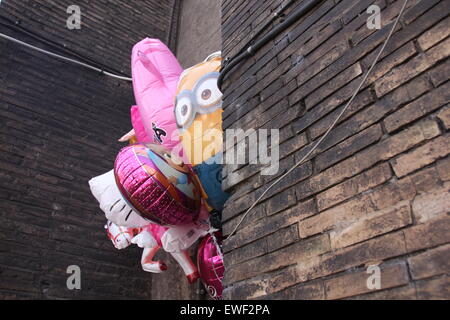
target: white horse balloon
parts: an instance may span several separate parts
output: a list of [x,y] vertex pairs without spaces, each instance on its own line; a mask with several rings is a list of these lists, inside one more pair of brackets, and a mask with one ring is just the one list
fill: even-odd
[[[108,237],[116,248],[120,250],[127,248],[132,244],[135,244],[141,248],[144,249],[141,260],[141,264],[144,271],[154,273],[161,273],[167,270],[167,265],[162,261],[154,261],[153,259],[155,255],[162,246],[161,239],[158,239],[160,234],[164,236],[167,232],[167,230],[162,230],[160,226],[154,225],[149,225],[144,228],[128,228],[118,226],[109,220],[106,226]],[[183,270],[189,282],[190,283],[194,283],[199,277],[197,268],[186,250],[176,252],[171,252],[172,257],[176,260]]]

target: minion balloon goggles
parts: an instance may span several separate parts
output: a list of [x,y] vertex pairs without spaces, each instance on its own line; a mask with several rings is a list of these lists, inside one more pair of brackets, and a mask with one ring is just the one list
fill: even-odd
[[175,103],[175,115],[177,124],[181,132],[182,132],[190,127],[194,121],[197,114],[207,114],[212,113],[222,108],[222,94],[217,85],[217,81],[220,74],[219,72],[212,72],[205,75],[199,79],[192,91],[190,90],[183,90],[177,95]]

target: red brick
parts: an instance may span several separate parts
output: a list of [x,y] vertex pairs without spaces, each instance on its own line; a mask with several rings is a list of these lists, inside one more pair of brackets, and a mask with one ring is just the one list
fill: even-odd
[[322,211],[332,206],[363,192],[371,189],[389,180],[392,176],[391,170],[388,164],[384,163],[374,168],[360,174],[340,184],[321,193],[316,196],[319,210]]
[[437,279],[420,281],[416,283],[416,287],[417,291],[418,299],[423,300],[448,300],[450,296],[450,277],[445,276]]
[[[353,82],[341,89],[342,91],[337,92],[315,108],[315,111],[308,114],[311,118],[308,123],[304,122],[305,124],[309,126],[309,133],[312,139],[315,140],[323,134],[337,118],[341,110],[338,108],[334,109],[336,107],[347,99],[354,92],[355,84]],[[368,89],[358,94],[353,102],[341,118],[339,124],[350,118],[350,117],[370,104],[374,102],[373,96]],[[333,109],[333,112],[328,112]]]
[[415,226],[408,228],[403,231],[405,236],[405,240],[408,252],[415,251],[436,246],[450,242],[450,218],[442,218],[444,219],[434,220],[428,223]]
[[381,139],[383,133],[380,125],[377,124],[347,139],[328,150],[319,154],[315,158],[315,167],[317,171],[321,171],[350,156],[356,153],[360,150],[365,148]]
[[282,229],[296,223],[300,220],[313,215],[318,211],[313,200],[309,200],[304,202],[301,202],[283,212],[273,216],[267,217],[253,224],[248,224],[232,237],[227,239],[224,244],[224,251],[226,252],[273,233],[280,229]]
[[358,221],[340,230],[335,230],[330,233],[330,237],[332,248],[340,248],[355,244],[395,230],[397,230],[413,223],[409,201],[405,201],[400,203],[394,207],[377,212],[372,215],[371,216]]
[[344,71],[333,79],[333,80],[328,82],[319,88],[316,89],[313,93],[306,97],[305,101],[307,109],[311,109],[314,106],[319,102],[338,89],[358,76],[362,74],[362,69],[360,64],[356,63],[349,68]]
[[438,248],[428,250],[423,253],[414,256],[408,259],[408,262],[411,273],[412,278],[415,280],[427,278],[439,275],[448,273],[450,269],[450,245],[446,245]]
[[450,107],[446,107],[445,109],[440,112],[439,111],[438,117],[442,122],[447,130],[450,129]]
[[325,296],[323,284],[322,282],[316,282],[316,283],[296,285],[285,290],[272,295],[267,296],[269,299],[278,300],[324,300]]
[[266,203],[266,211],[268,216],[272,215],[284,210],[292,206],[297,202],[295,193],[295,189],[291,188],[269,199]]
[[434,90],[402,108],[398,111],[387,117],[384,121],[385,126],[388,132],[392,132],[405,125],[410,123],[419,118],[439,108],[450,101],[450,84],[444,84],[444,85]]
[[375,89],[378,97],[381,97],[405,82],[410,80],[417,75],[433,66],[434,64],[447,57],[450,53],[450,38],[449,38],[440,44],[427,51],[426,53],[422,54],[403,65],[393,70],[379,81],[375,82]]
[[441,136],[414,150],[404,155],[400,156],[391,162],[395,173],[398,177],[402,177],[412,172],[425,166],[435,162],[438,159],[444,157],[450,153],[450,139],[446,136]]
[[362,219],[373,216],[373,212],[385,209],[395,205],[404,200],[411,200],[415,195],[415,190],[411,182],[407,181],[388,183],[370,192],[358,196],[347,202],[322,212],[315,216],[306,219],[299,222],[299,231],[302,238],[308,237],[315,234],[320,233],[351,224]]
[[404,239],[402,232],[396,232],[346,248],[339,250],[306,260],[300,261],[297,266],[298,278],[298,282],[304,282],[333,274],[361,265],[372,262],[403,255],[407,252]]
[[389,289],[387,290],[377,291],[373,293],[370,293],[354,297],[348,299],[351,300],[416,300],[416,290],[414,285],[410,285],[406,286]]
[[440,177],[443,181],[447,181],[450,180],[450,159],[448,156],[447,158],[440,161],[438,163],[436,167]]
[[350,158],[343,161],[328,169],[297,185],[297,198],[302,199],[325,189],[346,179],[358,174],[368,168],[381,161],[387,160],[411,148],[424,141],[438,136],[440,132],[436,122],[427,120],[422,121],[407,129],[378,143],[374,146],[368,148]]
[[292,287],[292,285],[296,284],[296,273],[295,268],[290,267],[281,270],[272,272],[246,280],[237,283],[233,285],[232,290],[224,289],[225,299],[269,299],[273,300],[282,299],[286,300],[309,299],[323,299],[324,297],[323,287],[320,283],[318,287],[317,284],[302,286],[296,286]]
[[[325,281],[325,290],[327,299],[340,299],[371,292],[378,290],[378,289],[370,289],[367,284],[367,281],[371,274],[364,271],[355,273],[345,274]],[[392,265],[380,266],[381,283],[381,287],[379,290],[383,290],[408,284],[409,281],[407,268],[405,262]]]
[[425,51],[432,47],[450,35],[450,31],[448,27],[450,23],[450,18],[446,18],[438,24],[426,32],[421,35],[417,40],[420,47],[423,51]]
[[[246,226],[246,225],[254,223],[262,219],[266,216],[265,211],[265,207],[264,202],[263,204],[259,204],[255,206],[252,210],[245,218],[241,224],[238,229],[239,230]],[[242,213],[230,219],[223,221],[222,228],[223,233],[226,235],[230,234],[235,228],[242,218],[244,213]],[[225,213],[226,211],[222,212]]]
[[[344,122],[337,129],[341,127],[345,130],[360,130],[367,127],[383,118],[388,113],[398,108],[400,105],[419,97],[426,92],[432,87],[428,80],[425,76],[421,76],[414,79],[410,82],[398,88],[377,101],[372,105],[360,112],[359,111],[372,102],[374,98],[369,91],[360,93],[343,116],[341,122]],[[356,87],[353,87],[351,91],[346,92],[345,95],[337,93],[323,103],[324,107],[321,105],[316,107],[316,111],[313,113],[314,119],[323,117],[329,109],[328,103],[332,107],[336,107],[339,103],[343,103],[354,91]],[[311,137],[315,139],[326,131],[327,129],[336,118],[341,109],[337,109],[311,126],[310,131]],[[308,117],[308,113],[304,116]],[[327,111],[322,111],[323,108]]]
[[292,225],[286,228],[281,229],[267,237],[267,241],[268,251],[270,252],[274,251],[291,244],[299,240],[299,234],[297,225]]
[[446,82],[450,77],[450,67],[449,58],[447,58],[447,60],[436,67],[432,69],[428,72],[430,79],[434,86],[437,87]]
[[295,269],[290,268],[277,271],[272,272],[233,284],[232,289],[225,288],[224,293],[224,299],[256,299],[264,297],[264,298],[273,293],[281,290],[295,283]]
[[447,216],[450,211],[450,183],[446,183],[442,188],[438,189],[433,192],[423,194],[416,197],[413,202],[412,207],[417,222],[422,223],[426,222],[430,220]]
[[268,252],[268,248],[267,239],[263,238],[237,249],[225,254],[224,258],[226,269],[230,266],[238,264],[249,260],[259,256],[263,255]]
[[287,266],[294,264],[300,261],[306,261],[313,257],[316,257],[330,250],[328,235],[321,236],[301,241],[272,253],[253,259],[231,267],[227,268],[225,280],[227,285],[228,284],[251,278],[255,276]]
[[416,190],[418,194],[429,193],[434,190],[442,187],[442,182],[435,167],[430,168],[421,170],[417,173],[410,176],[410,180],[414,183]]

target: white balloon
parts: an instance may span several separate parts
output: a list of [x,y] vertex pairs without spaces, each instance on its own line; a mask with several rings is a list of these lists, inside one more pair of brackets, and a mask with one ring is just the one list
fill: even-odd
[[170,253],[181,252],[188,249],[200,238],[208,234],[208,231],[206,230],[199,229],[197,225],[193,224],[189,224],[191,225],[170,227],[164,234],[161,238],[161,242],[165,251]]
[[163,247],[166,252],[173,253],[182,252],[189,249],[199,238],[206,236],[209,232],[211,228],[209,221],[209,214],[204,205],[202,205],[201,211],[198,219],[195,223],[187,224],[189,225],[173,226],[169,227],[168,229],[161,238],[161,242]]
[[142,217],[132,209],[122,196],[116,184],[113,170],[112,170],[102,175],[94,178],[89,181],[90,188],[92,193],[99,203],[101,209],[105,214],[107,219],[119,226],[130,228],[139,228],[147,225],[151,222]]
[[128,247],[132,244],[133,233],[133,229],[128,228],[120,227],[110,221],[108,221],[106,226],[105,224],[105,229],[107,230],[108,234],[109,237],[116,249],[121,250],[122,250]]
[[157,246],[158,244],[156,240],[154,238],[149,232],[144,230],[133,238],[131,242],[141,248],[152,248]]

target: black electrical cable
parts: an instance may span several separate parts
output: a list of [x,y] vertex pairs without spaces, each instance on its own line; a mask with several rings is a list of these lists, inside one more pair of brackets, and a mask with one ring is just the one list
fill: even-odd
[[[234,67],[254,54],[266,44],[277,36],[282,32],[288,28],[306,14],[316,7],[318,3],[324,0],[310,0],[300,6],[296,9],[281,23],[270,31],[262,38],[253,44],[249,46],[246,50],[238,54],[232,58],[228,59],[221,71],[218,80],[218,86],[221,91],[222,89],[222,85],[225,78],[231,71]],[[250,42],[252,42],[255,38],[261,34],[264,28],[264,26],[255,36]],[[277,16],[275,14],[269,22],[270,25],[273,21]],[[292,5],[293,1],[290,1],[282,10],[286,9],[288,5]]]
[[275,20],[283,17],[284,15],[284,11],[286,10],[297,1],[295,0],[291,0],[275,12],[267,22],[260,28],[258,30],[252,37],[235,56],[236,57],[225,59],[223,63],[222,68],[225,68],[228,64],[231,61],[235,59],[249,47],[251,43],[263,33]]
[[39,47],[34,46],[30,44],[9,36],[5,34],[0,32],[0,38],[7,40],[28,48],[61,60],[87,68],[98,72],[102,75],[110,76],[116,79],[132,82],[132,78],[118,75],[104,70],[93,66],[83,62],[81,62],[75,59],[69,58],[65,56],[54,53],[55,52],[48,51]]
[[109,71],[129,77],[128,75],[121,71],[105,65],[94,60],[90,58],[84,56],[52,40],[46,38],[27,29],[20,25],[19,21],[15,22],[5,17],[0,15],[0,18],[7,22],[5,23],[0,20],[0,25],[8,28],[16,32],[24,34],[36,40],[44,43],[54,49],[64,53],[69,56],[76,59],[94,66],[99,69],[105,71]]
[[256,39],[277,19],[281,19],[284,15],[284,11],[285,11],[294,4],[297,0],[291,0],[283,6],[273,14],[269,20],[261,27],[243,47],[243,49],[239,52],[241,53]]

